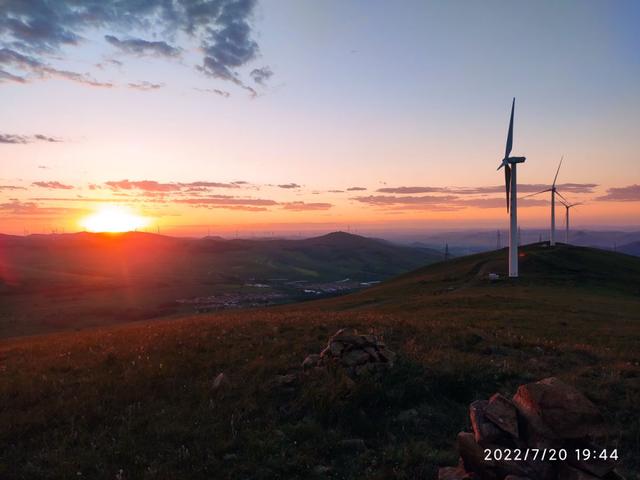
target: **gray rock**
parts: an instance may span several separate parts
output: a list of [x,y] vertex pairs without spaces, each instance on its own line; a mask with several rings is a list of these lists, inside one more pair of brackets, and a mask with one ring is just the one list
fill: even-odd
[[343,364],[349,367],[353,367],[354,366],[363,364],[367,362],[369,358],[369,356],[366,352],[362,350],[356,349],[357,350],[352,350],[343,355],[341,360]]
[[415,422],[419,417],[419,415],[416,409],[409,409],[401,412],[395,417],[398,422],[406,424]]
[[212,384],[212,388],[213,390],[217,390],[229,384],[230,383],[227,376],[222,372],[217,375]]
[[497,392],[490,398],[487,406],[486,407],[485,414],[488,419],[500,428],[510,434],[515,438],[519,437],[517,410],[514,404],[509,400]]
[[302,364],[303,369],[307,370],[308,369],[312,368],[318,365],[321,359],[321,356],[317,354],[309,354],[305,359]]
[[472,403],[469,408],[470,419],[476,442],[481,445],[485,445],[493,443],[505,435],[503,431],[487,419],[486,414],[486,409],[489,402],[485,400],[479,400]]

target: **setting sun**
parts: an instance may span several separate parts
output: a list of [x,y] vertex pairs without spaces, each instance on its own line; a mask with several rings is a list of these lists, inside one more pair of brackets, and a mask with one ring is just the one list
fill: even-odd
[[146,227],[149,223],[149,219],[131,212],[128,208],[119,206],[107,206],[81,220],[80,225],[89,232],[124,232],[131,231]]

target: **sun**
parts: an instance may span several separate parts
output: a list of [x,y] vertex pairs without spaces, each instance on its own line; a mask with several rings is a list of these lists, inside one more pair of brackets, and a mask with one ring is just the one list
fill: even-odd
[[132,231],[143,228],[149,225],[151,219],[135,214],[128,207],[108,205],[101,208],[97,211],[81,220],[80,225],[86,230],[92,232],[111,232],[111,233]]

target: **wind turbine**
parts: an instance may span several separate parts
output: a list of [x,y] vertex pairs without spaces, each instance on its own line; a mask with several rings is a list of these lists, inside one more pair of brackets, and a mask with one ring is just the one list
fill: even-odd
[[565,244],[569,244],[570,219],[570,208],[574,207],[575,206],[584,204],[582,202],[571,204],[564,202],[566,201],[560,200],[560,201],[564,206],[566,210],[565,223]]
[[539,194],[547,192],[551,192],[551,217],[550,240],[550,246],[555,246],[555,194],[559,195],[562,199],[566,201],[566,199],[557,191],[556,183],[560,168],[562,164],[563,160],[563,156],[562,156],[554,178],[551,188],[547,189],[528,195],[522,198],[534,196]]
[[517,216],[517,164],[525,162],[526,157],[510,157],[513,141],[513,126],[514,116],[515,98],[513,98],[511,113],[504,157],[497,170],[504,168],[505,172],[505,181],[507,212],[510,212],[509,258],[509,277],[518,277],[518,239]]

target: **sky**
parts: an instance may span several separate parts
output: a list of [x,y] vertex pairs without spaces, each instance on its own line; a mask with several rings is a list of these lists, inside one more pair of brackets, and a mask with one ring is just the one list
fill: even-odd
[[144,229],[177,235],[326,231],[470,228],[504,228],[507,222],[502,172],[495,171],[503,155],[511,98],[516,97],[514,154],[528,157],[518,169],[522,228],[543,226],[549,223],[549,193],[521,198],[549,187],[561,156],[565,156],[558,178],[559,190],[569,202],[584,202],[572,211],[572,225],[599,228],[640,226],[640,5],[634,1],[417,1],[205,0],[195,3],[182,0],[62,1],[0,0],[0,103],[0,232],[15,234],[83,230],[88,216],[113,207],[144,218]]

